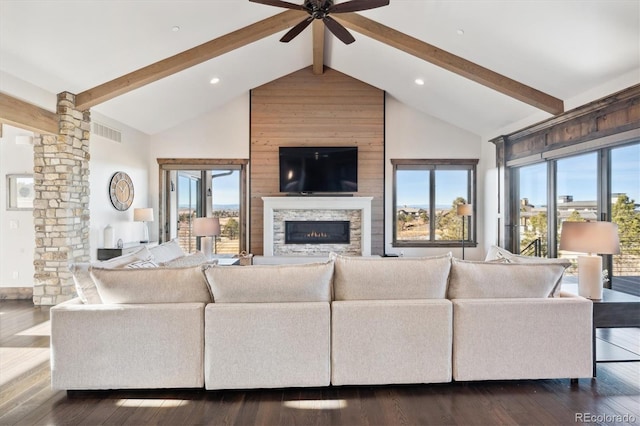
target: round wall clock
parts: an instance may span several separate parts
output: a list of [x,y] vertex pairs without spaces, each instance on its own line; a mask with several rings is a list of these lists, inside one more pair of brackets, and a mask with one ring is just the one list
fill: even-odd
[[114,208],[120,211],[126,211],[132,204],[134,196],[134,190],[133,183],[129,175],[123,172],[115,172],[111,178],[109,186],[109,192],[111,203],[113,204]]

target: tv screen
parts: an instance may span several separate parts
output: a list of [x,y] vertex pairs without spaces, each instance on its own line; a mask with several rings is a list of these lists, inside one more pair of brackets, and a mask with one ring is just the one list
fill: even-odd
[[358,151],[357,147],[280,147],[279,152],[280,182],[280,192],[293,193],[336,192],[357,192],[357,177]]

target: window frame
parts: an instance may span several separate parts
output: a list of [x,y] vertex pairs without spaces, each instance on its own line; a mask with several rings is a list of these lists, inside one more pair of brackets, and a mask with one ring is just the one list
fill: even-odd
[[[159,203],[159,218],[158,222],[159,230],[159,239],[161,243],[170,240],[170,227],[167,221],[167,212],[170,207],[170,201],[167,195],[171,190],[171,186],[177,184],[171,182],[170,174],[172,171],[185,170],[199,170],[204,171],[209,170],[232,169],[238,170],[240,174],[239,179],[240,179],[239,238],[240,252],[247,251],[247,214],[248,208],[247,185],[247,168],[249,160],[245,159],[213,159],[173,158],[158,158],[160,198]],[[206,198],[207,185],[202,185],[203,198]]]
[[[472,204],[473,214],[466,219],[467,237],[464,241],[464,247],[477,247],[477,241],[477,166],[479,159],[390,159],[393,171],[392,182],[392,247],[427,247],[431,248],[444,247],[462,247],[462,240],[435,240],[435,219],[436,215],[435,202],[437,182],[435,176],[435,172],[440,170],[467,170],[467,203]],[[430,170],[429,189],[429,215],[430,231],[428,240],[398,240],[397,231],[397,194],[398,190],[397,173],[399,169],[411,170],[412,168],[416,170]]]

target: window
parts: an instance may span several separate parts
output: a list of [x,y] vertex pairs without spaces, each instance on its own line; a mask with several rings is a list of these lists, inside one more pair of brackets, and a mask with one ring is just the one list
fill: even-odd
[[476,242],[475,223],[475,214],[468,216],[458,216],[456,211],[459,204],[473,204],[475,213],[477,159],[434,160],[414,159],[392,159],[394,191],[393,196],[393,247],[423,247],[458,246],[462,244],[462,230],[464,222],[464,240],[466,246],[474,246]]

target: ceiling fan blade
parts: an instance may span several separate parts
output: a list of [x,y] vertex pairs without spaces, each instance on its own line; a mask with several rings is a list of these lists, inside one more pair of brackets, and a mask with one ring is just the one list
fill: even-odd
[[339,23],[330,17],[326,16],[322,19],[328,29],[339,39],[346,44],[350,44],[354,42],[355,38],[350,34],[348,30]]
[[352,1],[336,4],[329,7],[328,13],[336,13],[353,12],[366,10],[380,7],[389,5],[390,1],[388,0],[352,0]]
[[286,43],[290,41],[303,31],[313,20],[315,18],[309,17],[299,23],[286,33],[279,41]]
[[308,11],[303,5],[299,5],[292,3],[280,0],[248,0],[251,2],[267,5],[286,8],[289,9]]

